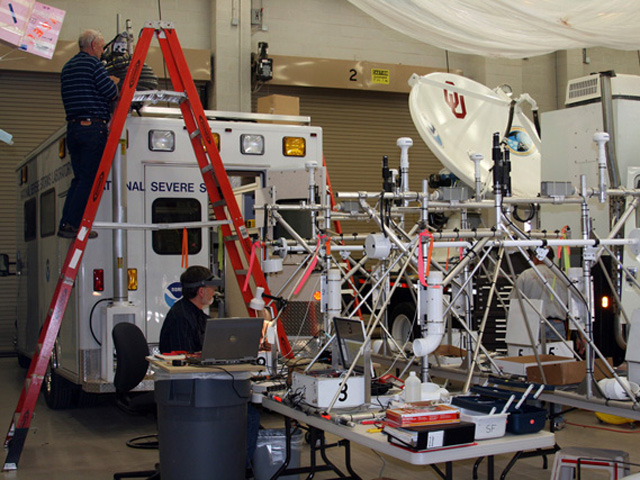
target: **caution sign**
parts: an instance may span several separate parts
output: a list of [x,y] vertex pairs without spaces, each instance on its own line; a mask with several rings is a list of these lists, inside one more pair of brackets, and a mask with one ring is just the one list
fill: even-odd
[[390,83],[390,70],[386,69],[379,69],[375,68],[371,70],[371,79],[372,83],[376,84],[380,84],[389,85]]

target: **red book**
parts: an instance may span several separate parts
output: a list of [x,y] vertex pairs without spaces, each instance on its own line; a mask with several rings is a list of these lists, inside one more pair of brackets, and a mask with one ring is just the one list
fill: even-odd
[[386,422],[393,426],[400,427],[426,425],[460,423],[460,418],[459,409],[450,405],[438,404],[433,404],[430,402],[416,402],[398,408],[388,409],[386,412]]

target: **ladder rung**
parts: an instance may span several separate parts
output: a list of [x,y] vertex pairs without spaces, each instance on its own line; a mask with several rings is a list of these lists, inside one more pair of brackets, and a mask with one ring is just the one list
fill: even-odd
[[164,102],[180,104],[187,98],[186,92],[179,92],[163,90],[150,90],[148,91],[138,91],[134,93],[132,102],[149,102],[153,104],[160,102]]
[[222,206],[226,206],[227,202],[223,199],[217,201],[212,203],[212,207],[215,208]]
[[240,269],[242,270],[234,270],[235,274],[238,275],[242,275],[246,276],[248,272],[248,270],[244,269]]
[[223,237],[223,241],[225,242],[230,241],[235,241],[239,240],[239,237],[236,235],[229,235],[231,236],[227,236]]

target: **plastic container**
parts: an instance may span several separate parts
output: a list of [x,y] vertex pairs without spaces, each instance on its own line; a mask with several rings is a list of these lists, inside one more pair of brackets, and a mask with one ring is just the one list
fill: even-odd
[[416,375],[415,371],[411,371],[408,378],[405,380],[404,385],[405,402],[409,403],[412,402],[417,402],[421,400],[421,396],[422,384],[420,380]]
[[[522,434],[535,433],[541,430],[545,425],[547,413],[545,409],[523,404],[517,410],[513,404],[506,410],[509,414],[506,426],[506,431],[515,434]],[[496,409],[494,413],[500,413],[507,402],[500,399],[481,397],[465,396],[452,398],[452,404],[461,408],[472,410],[485,413],[489,413],[494,408]]]
[[[281,466],[284,462],[286,458],[286,433],[285,429],[263,429],[258,432],[258,436],[256,450],[253,457],[252,466],[255,480],[269,480]],[[304,436],[302,431],[297,430],[292,434],[291,441],[291,456],[288,468],[294,468],[300,467],[302,445]],[[285,480],[297,480],[300,475],[288,475],[279,477]]]
[[495,413],[492,415],[462,408],[460,410],[460,421],[473,423],[476,425],[475,434],[475,440],[503,437],[506,431],[506,428],[508,413]]
[[250,395],[250,380],[211,378],[193,378],[195,379],[161,380],[155,382],[155,396],[158,412],[159,455],[162,480],[204,479],[202,478],[231,479],[243,478],[246,468],[247,406],[247,401]]

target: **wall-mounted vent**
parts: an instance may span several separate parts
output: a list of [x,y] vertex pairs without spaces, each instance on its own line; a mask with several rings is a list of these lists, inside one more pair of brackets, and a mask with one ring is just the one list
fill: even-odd
[[[601,83],[599,74],[592,75],[571,80],[568,83],[566,95],[565,106],[570,107],[590,103],[599,102],[601,98]],[[613,99],[640,100],[640,76],[623,74],[617,74],[611,78],[611,87]]]

